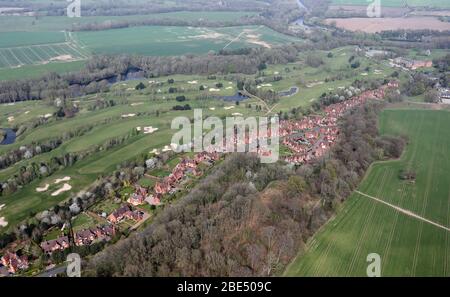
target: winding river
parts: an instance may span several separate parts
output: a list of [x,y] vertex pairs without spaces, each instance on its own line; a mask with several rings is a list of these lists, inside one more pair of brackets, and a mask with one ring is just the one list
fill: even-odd
[[[307,24],[306,26],[304,22],[304,17],[301,17],[295,21],[294,20],[294,24],[308,28]],[[307,12],[309,12],[308,8],[305,6],[301,0],[297,0],[298,5],[300,9],[305,10]]]

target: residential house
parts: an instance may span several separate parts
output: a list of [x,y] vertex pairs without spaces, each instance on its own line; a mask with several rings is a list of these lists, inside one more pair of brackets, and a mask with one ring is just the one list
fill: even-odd
[[23,270],[28,269],[29,265],[27,256],[25,255],[19,256],[15,253],[13,253],[8,251],[2,256],[1,261],[2,265],[11,273],[13,274],[18,272],[19,270]]
[[143,188],[144,187],[137,186],[134,193],[131,195],[127,201],[129,203],[133,205],[134,206],[142,205],[145,201],[145,200],[148,195],[147,189]]
[[45,253],[50,254],[54,252],[55,251],[61,251],[66,249],[70,246],[69,242],[69,238],[67,236],[63,236],[54,240],[45,241],[40,244],[40,245],[42,249]]

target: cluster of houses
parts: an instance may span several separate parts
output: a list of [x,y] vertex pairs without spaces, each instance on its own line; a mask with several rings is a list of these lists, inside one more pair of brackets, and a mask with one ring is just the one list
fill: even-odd
[[[74,234],[74,244],[77,246],[83,246],[90,245],[95,242],[105,241],[109,241],[114,236],[116,231],[114,226],[107,225],[98,227],[81,230]],[[63,236],[56,239],[42,242],[40,246],[46,254],[51,254],[56,251],[62,251],[70,247],[70,242],[68,236]]]
[[151,205],[160,205],[161,203],[162,196],[168,193],[171,194],[176,191],[178,185],[189,172],[195,176],[202,176],[202,171],[198,167],[201,163],[205,163],[211,165],[220,158],[218,152],[202,152],[195,155],[194,159],[185,158],[178,164],[174,168],[169,176],[165,177],[162,181],[157,182],[154,187],[154,192],[152,195],[147,189],[137,185],[133,194],[131,194],[127,201],[130,204],[134,206],[142,205],[146,202]]
[[433,64],[431,60],[417,60],[409,59],[401,57],[397,57],[399,58],[396,58],[391,61],[391,65],[393,66],[405,68],[411,70],[415,70],[421,68],[428,68],[433,66]]
[[202,171],[198,167],[201,163],[205,163],[211,165],[219,159],[219,154],[216,152],[202,152],[195,155],[193,159],[187,158],[183,159],[180,163],[176,165],[169,176],[164,178],[161,182],[157,182],[154,187],[154,192],[153,199],[157,201],[154,202],[159,202],[162,196],[168,193],[173,193],[176,189],[178,185],[185,176],[189,173],[193,174],[195,176],[202,176]]
[[138,210],[134,210],[128,205],[123,205],[123,206],[119,208],[110,214],[107,218],[110,223],[115,224],[122,222],[124,220],[133,220],[137,222],[142,220],[144,217],[144,212]]
[[336,143],[339,133],[338,119],[343,116],[346,112],[355,107],[362,104],[370,99],[383,99],[387,88],[398,88],[398,83],[393,81],[377,89],[364,92],[357,96],[345,101],[325,107],[325,116],[314,115],[306,117],[298,121],[282,121],[280,127],[280,135],[283,139],[283,144],[291,150],[292,154],[285,159],[287,162],[295,164],[303,164],[324,156],[331,147]]
[[439,96],[442,102],[446,104],[450,104],[450,89],[446,88],[438,88]]
[[28,269],[29,265],[28,259],[26,255],[19,256],[15,253],[8,251],[6,251],[4,255],[1,258],[0,273],[2,276],[6,276],[11,273],[12,275],[20,270],[24,270]]

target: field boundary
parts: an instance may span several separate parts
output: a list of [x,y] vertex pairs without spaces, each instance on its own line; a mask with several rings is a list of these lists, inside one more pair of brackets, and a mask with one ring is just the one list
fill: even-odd
[[379,202],[388,206],[408,216],[415,218],[419,220],[435,226],[439,228],[443,229],[449,232],[450,232],[450,228],[442,225],[433,221],[429,220],[414,213],[408,210],[402,208],[398,206],[394,205],[376,197],[363,193],[357,190],[353,191],[360,195],[364,196],[373,200]]

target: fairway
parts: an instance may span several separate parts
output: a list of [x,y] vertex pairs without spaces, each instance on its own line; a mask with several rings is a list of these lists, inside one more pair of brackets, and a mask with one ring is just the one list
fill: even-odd
[[[284,275],[291,276],[366,276],[367,263],[366,258],[369,253],[378,253],[381,257],[382,276],[450,276],[450,233],[447,229],[450,225],[450,178],[448,174],[450,167],[450,160],[447,155],[450,150],[450,138],[447,130],[450,125],[450,111],[412,110],[401,110],[387,110],[382,113],[380,120],[380,129],[383,134],[400,135],[407,135],[410,143],[401,160],[374,163],[362,184],[344,204],[334,219],[330,220],[308,243],[307,247],[287,269]],[[399,180],[399,171],[406,168],[412,168],[417,174],[415,182]]]

